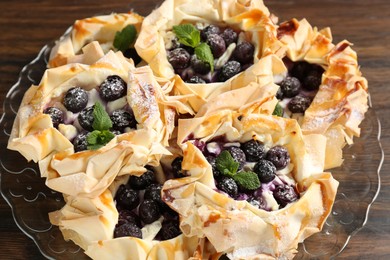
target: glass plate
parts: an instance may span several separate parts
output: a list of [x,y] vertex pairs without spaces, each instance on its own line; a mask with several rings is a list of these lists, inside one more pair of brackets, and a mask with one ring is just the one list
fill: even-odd
[[[44,47],[36,58],[21,71],[18,81],[7,94],[4,101],[4,113],[0,119],[0,135],[2,156],[0,160],[1,184],[1,193],[10,206],[16,223],[21,230],[34,241],[44,256],[49,259],[87,259],[82,250],[72,242],[66,242],[58,228],[50,224],[47,213],[60,209],[64,204],[61,194],[53,191],[46,187],[44,179],[40,177],[37,165],[33,163],[28,163],[18,152],[6,150],[7,143],[14,119],[25,91],[33,84],[38,85],[45,70],[50,51],[54,44],[52,43]],[[379,173],[383,159],[383,152],[379,141],[380,137],[380,124],[373,109],[370,108],[362,125],[361,138],[356,138],[354,144],[344,149],[345,160],[342,167],[332,170],[333,175],[340,183],[336,201],[332,211],[321,233],[315,234],[299,246],[299,251],[295,259],[328,259],[340,254],[347,244],[352,235],[359,231],[366,223],[370,206],[378,195],[380,188],[380,178]]]

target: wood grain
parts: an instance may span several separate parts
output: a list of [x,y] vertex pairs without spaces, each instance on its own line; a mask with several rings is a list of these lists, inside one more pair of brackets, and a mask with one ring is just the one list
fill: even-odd
[[[295,1],[280,0],[266,2],[271,11],[279,16],[281,21],[295,17],[299,19],[306,17],[311,24],[322,28],[328,26],[332,28],[335,43],[345,38],[354,43],[354,48],[358,53],[363,73],[367,77],[373,105],[382,124],[382,145],[386,155],[390,153],[390,122],[389,118],[390,110],[390,91],[389,87],[390,69],[390,2],[386,0],[305,0]],[[0,1],[0,96],[2,101],[12,85],[16,82],[19,73],[23,66],[31,61],[45,44],[58,38],[75,20],[99,14],[114,12],[125,12],[132,9],[144,15],[148,14],[160,1],[156,0],[119,0],[115,1],[91,0],[78,1],[20,0],[18,1]],[[381,172],[382,180],[382,189],[376,201],[372,206],[366,226],[353,236],[347,247],[338,258],[343,259],[388,259],[390,255],[390,181],[390,162],[385,159]],[[10,208],[1,197],[0,202],[0,259],[43,259],[36,245],[18,229],[14,222]],[[0,107],[0,114],[4,109]]]

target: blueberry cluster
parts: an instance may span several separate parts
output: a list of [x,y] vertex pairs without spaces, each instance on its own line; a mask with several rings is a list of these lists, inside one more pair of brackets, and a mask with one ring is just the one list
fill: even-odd
[[[78,123],[81,127],[78,132],[77,136],[73,140],[73,144],[76,152],[86,150],[87,148],[87,137],[88,133],[93,131],[94,114],[93,116],[94,106],[87,106],[89,101],[89,96],[87,91],[80,87],[74,87],[67,91],[64,96],[62,102],[66,110],[76,114]],[[116,75],[108,76],[98,87],[100,98],[106,102],[114,101],[125,96],[127,92],[127,84],[122,78]],[[124,107],[124,108],[113,111],[110,116],[111,121],[113,126],[111,132],[117,135],[123,133],[126,128],[136,128],[137,122],[132,112],[128,107]],[[56,107],[48,107],[42,112],[51,116],[54,127],[58,128],[59,124],[64,124],[65,122],[71,124],[76,123],[66,118],[66,112]]]
[[119,214],[119,219],[114,231],[114,237],[120,237],[129,236],[143,239],[142,238],[142,227],[155,221],[163,217],[162,227],[155,239],[158,240],[167,240],[175,237],[181,234],[179,226],[179,218],[178,214],[168,207],[161,199],[161,193],[162,185],[156,182],[155,178],[155,174],[152,167],[146,165],[147,171],[140,176],[130,176],[128,183],[125,185],[121,185],[116,193],[115,198],[116,203]]
[[267,189],[271,189],[274,197],[280,206],[280,208],[284,207],[289,203],[298,199],[299,195],[293,187],[285,183],[281,184],[280,181],[273,183],[277,175],[277,171],[285,168],[290,163],[290,156],[288,150],[282,146],[275,146],[267,150],[263,144],[256,140],[251,140],[236,146],[227,146],[221,143],[221,151],[226,150],[231,154],[234,160],[239,163],[239,169],[249,170],[256,173],[262,185],[259,189],[252,191],[243,189],[236,183],[234,179],[223,175],[218,169],[216,160],[219,154],[211,153],[205,149],[204,153],[208,161],[212,167],[213,173],[217,188],[227,194],[232,198],[240,200],[244,199],[253,205],[262,209],[268,210],[266,201],[262,195],[263,191],[263,185],[267,186]]
[[318,90],[321,83],[322,75],[324,71],[320,66],[312,64],[305,62],[298,62],[293,64],[292,68],[289,70],[289,74],[279,85],[280,87],[276,97],[280,100],[287,98],[291,98],[287,106],[289,110],[293,113],[304,113],[311,104],[312,100],[310,93]]
[[216,68],[214,72],[210,74],[211,70],[210,64],[199,59],[192,48],[179,43],[177,39],[173,39],[170,49],[168,51],[168,60],[174,69],[176,74],[179,74],[183,80],[189,83],[200,83],[223,82],[229,79],[239,73],[253,64],[254,48],[253,44],[246,41],[238,42],[238,32],[229,27],[223,28],[213,25],[209,25],[200,31],[201,40],[209,45],[215,60],[219,58],[225,53],[230,44],[237,44],[231,56],[221,68]]

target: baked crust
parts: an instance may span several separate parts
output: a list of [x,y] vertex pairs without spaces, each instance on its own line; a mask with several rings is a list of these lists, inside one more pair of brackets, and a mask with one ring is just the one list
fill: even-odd
[[63,235],[66,240],[71,240],[81,247],[85,252],[89,256],[93,259],[166,259],[188,259],[194,255],[198,245],[198,238],[194,237],[191,238],[180,235],[170,240],[160,241],[154,240],[155,236],[161,228],[161,224],[158,220],[145,226],[142,230],[144,239],[129,237],[113,238],[115,226],[118,221],[118,212],[113,197],[119,185],[127,182],[128,176],[117,177],[115,182],[99,196],[95,198],[65,196],[66,204],[62,209],[49,214],[50,222],[59,227]]
[[[49,68],[56,67],[70,63],[76,63],[91,64],[95,62],[90,53],[88,54],[83,48],[90,43],[94,41],[98,42],[102,48],[102,52],[98,53],[102,56],[110,50],[114,50],[113,43],[115,37],[115,33],[121,30],[128,25],[134,25],[139,33],[143,19],[143,17],[133,12],[127,13],[113,13],[109,15],[97,16],[80,20],[76,20],[69,32],[58,41],[57,41],[50,54],[48,65]],[[89,50],[89,52],[95,51],[97,50]],[[80,52],[83,50],[84,55]]]
[[217,0],[219,1],[205,0],[198,1],[190,0],[168,0],[163,2],[161,6],[146,17],[142,25],[141,31],[135,45],[137,52],[151,67],[155,75],[161,77],[168,79],[172,79],[175,75],[173,68],[167,59],[167,53],[165,48],[164,39],[166,32],[172,30],[173,26],[183,23],[205,23],[230,26],[246,32],[247,39],[254,44],[255,48],[254,61],[255,63],[263,56],[269,53],[277,52],[279,43],[276,39],[276,27],[270,17],[269,11],[265,6],[262,1],[242,0]]
[[[8,145],[9,149],[18,151],[29,160],[39,162],[41,176],[46,178],[47,186],[68,195],[94,197],[99,196],[112,182],[117,175],[128,174],[141,174],[144,164],[158,165],[160,159],[163,154],[170,154],[165,148],[173,131],[175,111],[171,108],[160,103],[164,96],[161,88],[148,67],[137,68],[119,52],[115,53],[111,51],[93,65],[71,64],[47,70],[39,86],[32,86],[25,95],[15,120]],[[97,150],[88,150],[75,153],[73,145],[61,130],[61,123],[58,128],[53,127],[50,116],[43,113],[44,108],[60,101],[63,95],[67,90],[75,86],[79,86],[87,90],[93,89],[111,75],[117,75],[127,81],[128,89],[126,98],[128,106],[132,109],[138,124],[138,129],[118,135],[103,147]]]
[[287,51],[285,55],[292,61],[305,61],[322,66],[325,70],[322,79],[321,85],[310,107],[306,110],[302,120],[302,130],[304,134],[318,133],[328,136],[326,165],[326,169],[337,167],[342,164],[342,149],[346,143],[352,144],[354,136],[358,137],[360,134],[360,125],[368,108],[368,89],[367,80],[363,77],[358,64],[356,52],[351,48],[352,44],[345,40],[335,45],[332,42],[332,37],[330,29],[326,28],[320,31],[316,28],[311,26],[306,19],[299,20],[293,19],[281,24],[278,30],[278,38],[285,46]]
[[[198,118],[179,121],[179,129],[184,121],[188,121],[185,126],[194,125],[189,131],[181,132],[178,137],[179,143],[183,148],[184,158],[182,168],[190,173],[189,177],[166,181],[163,187],[163,196],[166,203],[181,215],[181,229],[186,236],[206,237],[215,248],[217,252],[227,253],[233,259],[291,258],[296,254],[298,243],[302,242],[308,236],[320,231],[331,210],[336,194],[338,183],[331,174],[323,172],[326,140],[324,136],[315,134],[303,136],[296,120],[272,116],[257,114],[244,115],[230,110],[223,110],[218,112],[210,113]],[[211,166],[198,148],[193,145],[192,140],[198,140],[194,143],[202,143],[222,135],[230,142],[244,142],[253,138],[262,142],[267,147],[282,145],[288,150],[291,158],[292,176],[296,182],[296,186],[301,196],[299,200],[290,204],[285,208],[270,212],[256,208],[245,201],[237,201],[223,194],[217,192]]]

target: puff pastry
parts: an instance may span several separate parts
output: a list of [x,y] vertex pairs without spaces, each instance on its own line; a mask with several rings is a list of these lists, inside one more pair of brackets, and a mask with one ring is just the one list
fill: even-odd
[[[139,32],[144,17],[132,12],[128,13],[113,13],[109,15],[97,16],[76,21],[68,33],[62,37],[59,41],[57,41],[50,54],[48,65],[49,68],[56,67],[70,63],[76,63],[91,64],[98,60],[93,58],[96,55],[102,55],[110,50],[114,50],[113,43],[116,32],[120,31],[128,25],[134,25]],[[85,46],[94,41],[98,43],[102,47],[101,49],[91,48],[84,49]]]
[[166,0],[161,6],[146,17],[142,25],[140,34],[135,44],[135,47],[138,53],[151,67],[155,75],[169,79],[173,78],[175,74],[172,65],[168,62],[164,39],[168,32],[172,30],[173,26],[188,23],[194,24],[199,23],[223,25],[232,27],[244,31],[248,40],[255,45],[254,58],[255,63],[265,54],[279,51],[278,41],[276,39],[276,28],[270,17],[269,11],[265,6],[262,1],[256,1],[246,0],[242,1],[232,0],[220,0],[216,1],[208,0],[197,1],[189,0]]
[[[114,238],[114,230],[115,226],[118,222],[118,212],[113,197],[119,185],[123,183],[127,182],[128,176],[122,176],[115,181],[112,185],[96,198],[65,196],[66,204],[62,209],[49,214],[51,224],[58,225],[63,235],[66,240],[71,240],[81,247],[85,252],[89,256],[93,259],[106,259],[110,258],[121,259],[188,259],[195,254],[198,244],[198,238],[194,237],[187,237],[180,235],[169,240],[161,241],[155,240],[155,234],[141,239],[133,237],[122,237]],[[143,233],[153,229],[154,230],[161,228],[161,222],[157,221],[147,225],[143,229]]]
[[322,66],[325,70],[322,76],[321,84],[311,104],[305,112],[303,118],[299,119],[302,126],[302,130],[304,134],[313,133],[320,133],[329,137],[327,147],[329,157],[326,158],[326,168],[333,168],[341,165],[342,161],[342,149],[346,142],[351,145],[353,136],[359,136],[360,132],[359,124],[361,123],[368,108],[368,92],[367,81],[362,75],[357,60],[357,56],[351,47],[352,44],[345,40],[335,45],[332,42],[332,37],[329,27],[319,31],[314,28],[304,19],[300,21],[293,19],[280,25],[278,31],[278,38],[283,43],[287,50],[286,55],[292,62],[304,61]]
[[[96,197],[107,188],[118,174],[135,172],[139,172],[140,165],[150,164],[157,165],[162,155],[170,153],[163,147],[168,144],[168,140],[173,130],[175,111],[171,108],[160,104],[158,100],[164,97],[160,86],[154,78],[148,67],[134,68],[133,64],[123,57],[122,53],[110,52],[90,66],[81,64],[71,64],[47,70],[39,86],[32,86],[25,95],[15,121],[8,145],[9,149],[18,151],[29,160],[39,161],[41,175],[46,178],[46,184],[53,189],[72,196],[81,195],[91,197]],[[89,91],[90,97],[96,97],[94,88],[110,75],[117,75],[126,80],[128,86],[126,95],[124,99],[125,105],[130,107],[138,124],[138,130],[133,130],[117,135],[108,144],[97,150],[90,150],[74,153],[74,147],[71,141],[74,136],[70,135],[68,129],[76,129],[80,127],[74,123],[73,125],[59,124],[58,128],[54,127],[50,115],[43,113],[45,107],[58,103],[67,90],[75,86],[80,86]],[[107,108],[111,107],[107,102]],[[75,116],[71,112],[71,117]]]
[[[307,237],[321,230],[323,224],[331,209],[336,193],[338,182],[328,173],[323,172],[326,139],[320,135],[302,136],[298,123],[294,120],[258,114],[243,115],[229,110],[221,110],[195,119],[181,120],[178,127],[183,127],[182,122],[186,120],[185,126],[195,125],[180,133],[178,139],[184,150],[183,169],[188,170],[190,177],[174,180],[169,180],[164,184],[163,193],[166,202],[182,216],[181,227],[184,234],[191,236],[206,237],[215,248],[217,252],[227,253],[232,259],[255,258],[292,258],[296,252],[297,245]],[[289,151],[291,158],[292,170],[291,174],[301,195],[299,199],[282,209],[269,212],[254,207],[244,200],[235,200],[221,193],[217,192],[211,166],[202,153],[195,145],[202,144],[219,136],[223,136],[229,142],[244,142],[253,138],[262,142],[267,147],[282,145]]]

